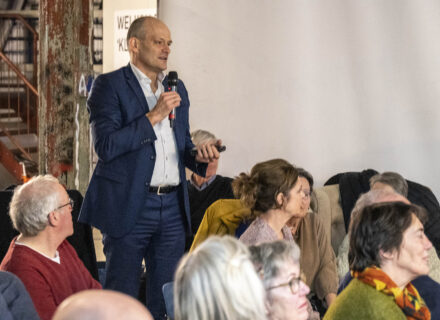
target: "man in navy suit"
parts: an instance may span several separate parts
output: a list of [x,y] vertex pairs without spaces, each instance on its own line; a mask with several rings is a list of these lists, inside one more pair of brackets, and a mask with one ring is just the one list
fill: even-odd
[[[184,251],[185,239],[185,228],[190,228],[190,214],[184,166],[204,176],[208,162],[220,157],[213,143],[199,147],[196,158],[189,153],[194,147],[190,137],[188,118],[189,104],[188,95],[183,83],[179,81],[176,92],[167,92],[167,78],[162,74],[166,67],[172,41],[170,32],[164,23],[152,17],[144,17],[134,20],[128,31],[127,38],[131,64],[118,70],[96,77],[88,101],[91,128],[95,150],[99,158],[84,199],[79,220],[97,227],[103,234],[104,252],[106,256],[106,275],[104,287],[123,292],[137,298],[142,260],[145,259],[147,271],[147,306],[156,320],[164,318],[165,308],[161,289],[163,284],[172,280],[175,268]],[[168,116],[174,107],[176,115],[175,126],[171,129]]]

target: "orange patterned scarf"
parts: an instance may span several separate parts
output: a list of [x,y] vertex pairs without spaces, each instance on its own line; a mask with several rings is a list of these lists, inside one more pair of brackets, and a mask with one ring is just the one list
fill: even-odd
[[398,305],[409,320],[430,320],[431,316],[430,311],[414,286],[410,282],[403,290],[398,287],[388,275],[379,268],[375,267],[368,267],[361,272],[355,271],[351,271],[353,277],[371,286],[377,290],[387,295],[393,296],[397,305]]

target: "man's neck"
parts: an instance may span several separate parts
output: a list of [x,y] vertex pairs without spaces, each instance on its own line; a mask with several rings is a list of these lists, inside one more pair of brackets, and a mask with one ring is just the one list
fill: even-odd
[[198,175],[194,173],[192,175],[192,181],[196,186],[200,187],[209,180],[209,179]]
[[137,68],[145,75],[151,80],[151,82],[150,86],[153,92],[154,93],[157,89],[158,85],[157,84],[159,72],[144,68],[135,61],[130,62]]
[[63,242],[58,239],[56,239],[52,236],[42,231],[36,236],[28,237],[21,235],[16,240],[21,244],[25,245],[38,252],[48,257],[53,258],[56,256],[56,252],[59,246]]

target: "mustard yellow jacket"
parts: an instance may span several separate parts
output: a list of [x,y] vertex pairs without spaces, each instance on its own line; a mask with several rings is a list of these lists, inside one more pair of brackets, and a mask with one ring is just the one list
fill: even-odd
[[190,251],[193,251],[194,249],[211,235],[235,235],[235,231],[239,224],[245,219],[251,216],[251,209],[244,207],[238,199],[220,199],[213,203],[206,211],[192,244]]

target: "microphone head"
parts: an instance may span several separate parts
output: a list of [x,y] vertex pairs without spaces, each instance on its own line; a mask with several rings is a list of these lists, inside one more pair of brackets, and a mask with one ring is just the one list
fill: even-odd
[[176,71],[170,71],[168,75],[168,84],[170,87],[173,86],[177,86],[178,80],[178,75]]

